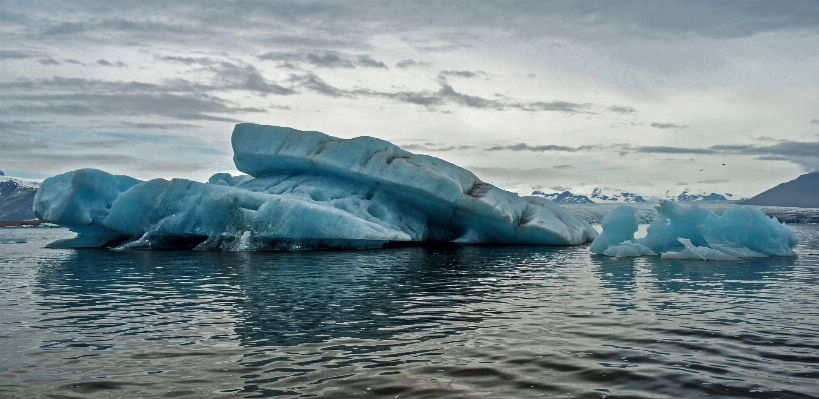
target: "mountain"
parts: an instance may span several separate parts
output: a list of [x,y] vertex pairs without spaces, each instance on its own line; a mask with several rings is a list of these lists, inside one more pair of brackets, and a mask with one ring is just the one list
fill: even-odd
[[723,195],[715,193],[705,194],[693,194],[688,192],[688,190],[685,190],[679,195],[675,199],[676,201],[681,202],[706,201],[727,201],[728,199],[726,195],[729,197],[733,195],[727,193]]
[[608,194],[604,194],[600,188],[595,188],[592,193],[591,196],[594,202],[600,203],[601,202],[605,203],[620,202],[634,202],[641,203],[646,201],[642,196],[632,193],[623,191]]
[[568,191],[565,191],[561,193],[545,193],[541,191],[535,191],[531,194],[534,196],[539,196],[551,200],[552,202],[564,204],[590,204],[595,202],[583,195],[575,195]]
[[819,171],[802,175],[796,179],[779,185],[753,197],[745,201],[744,204],[753,205],[808,208],[819,208]]
[[14,221],[29,220],[36,219],[32,209],[34,197],[37,190],[37,184],[17,180],[12,178],[4,177],[0,177],[0,221]]

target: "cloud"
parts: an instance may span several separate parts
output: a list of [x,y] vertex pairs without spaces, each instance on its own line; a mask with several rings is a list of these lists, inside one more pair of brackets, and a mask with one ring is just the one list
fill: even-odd
[[621,106],[610,106],[607,111],[623,114],[635,113],[638,111],[637,110],[631,107]]
[[569,169],[573,168],[573,166],[565,164],[561,165],[557,165],[552,168],[557,169],[559,170],[562,169]]
[[416,144],[411,144],[400,146],[404,149],[410,151],[440,152],[444,152],[461,150],[465,150],[475,148],[475,146],[469,145],[439,146],[433,143],[426,143],[426,145]]
[[660,129],[684,129],[688,127],[687,125],[678,125],[671,123],[664,123],[653,122],[650,126]]
[[808,123],[813,124],[819,125],[819,119],[813,119]]
[[788,161],[798,165],[805,171],[819,171],[819,142],[802,142],[783,140],[775,144],[769,145],[717,145],[704,148],[671,147],[663,146],[646,146],[623,150],[628,151],[634,151],[642,153],[675,154],[702,155],[737,155],[754,156],[760,160]]
[[353,56],[339,52],[333,51],[327,51],[322,53],[308,52],[304,53],[284,52],[270,52],[259,55],[257,59],[264,60],[278,61],[282,63],[280,66],[293,69],[295,67],[294,63],[304,63],[318,67],[325,68],[354,68],[357,66],[372,68],[388,68],[386,64],[380,61],[374,59],[368,55],[363,55]]
[[111,62],[104,59],[99,59],[96,64],[109,67],[126,67],[128,66],[124,63],[120,61],[115,62]]
[[216,74],[217,80],[217,84],[223,89],[233,89],[254,91],[267,94],[287,95],[296,93],[293,89],[284,87],[278,84],[267,81],[253,65],[249,64],[243,64],[239,65],[228,62],[221,62],[208,68]]
[[374,60],[367,55],[363,55],[358,57],[358,64],[362,66],[376,68],[388,68],[383,62]]
[[322,54],[312,53],[299,53],[277,52],[269,52],[258,56],[259,59],[264,60],[291,62],[297,62],[306,63],[314,66],[326,68],[355,68],[353,61],[346,55],[335,52],[327,52]]
[[195,162],[178,164],[180,163],[168,163],[161,162],[157,163],[149,163],[135,169],[142,171],[156,172],[167,173],[171,172],[176,173],[189,173],[207,169],[213,166],[210,162]]
[[550,111],[570,113],[583,113],[592,114],[594,113],[588,110],[591,104],[583,104],[561,101],[554,102],[542,102],[524,103],[512,104],[509,106],[528,111]]
[[439,75],[446,76],[451,76],[467,78],[472,78],[480,76],[487,76],[486,72],[478,70],[479,71],[464,71],[446,70],[442,70]]
[[[547,145],[531,146],[524,143],[504,146],[495,146],[485,149],[485,151],[500,151],[504,150],[513,151],[549,152],[554,151],[572,152],[594,150],[599,149],[599,146],[587,146],[573,147],[553,145]],[[554,167],[559,169],[572,166],[566,165],[561,165]]]
[[316,93],[336,98],[341,97],[353,97],[348,91],[340,89],[328,84],[312,73],[299,76],[295,75],[291,76],[290,81],[295,83]]
[[412,59],[405,59],[396,63],[396,67],[400,68],[419,67],[427,67],[432,65],[431,63],[425,62],[418,62]]
[[14,50],[0,50],[0,60],[19,59],[25,59],[35,57],[31,53]]
[[218,61],[212,58],[208,57],[199,57],[179,56],[157,55],[155,58],[162,61],[177,63],[181,63],[187,65],[202,65],[207,66],[212,65],[218,63]]
[[51,57],[46,57],[48,58],[43,58],[38,60],[39,63],[43,65],[58,65],[61,63]]
[[268,111],[262,108],[242,106],[221,98],[210,93],[230,89],[255,91],[266,94],[292,94],[293,90],[268,82],[262,78],[254,68],[227,64],[215,70],[217,85],[202,85],[182,80],[167,81],[160,84],[138,82],[110,81],[57,77],[46,79],[0,82],[0,114],[37,117],[41,114],[87,116],[97,115],[116,116],[158,116],[176,119],[203,120],[233,122],[237,119],[211,114],[263,113]]
[[694,148],[675,147],[663,146],[643,146],[636,149],[637,152],[646,153],[673,154],[694,154],[698,155],[709,154],[714,154],[718,152],[710,149]]
[[313,73],[309,73],[302,75],[292,75],[289,81],[296,86],[305,88],[315,93],[337,98],[342,97],[354,98],[361,97],[367,97],[386,98],[401,102],[424,106],[428,109],[435,110],[440,106],[447,104],[460,105],[468,108],[500,110],[516,109],[533,112],[546,111],[571,113],[594,113],[587,110],[591,104],[579,104],[561,101],[553,102],[535,102],[527,103],[502,101],[464,94],[458,92],[442,78],[438,82],[441,88],[437,91],[409,91],[389,92],[366,89],[343,89],[330,85]]

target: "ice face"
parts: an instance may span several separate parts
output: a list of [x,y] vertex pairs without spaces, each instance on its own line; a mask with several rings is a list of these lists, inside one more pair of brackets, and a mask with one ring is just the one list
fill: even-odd
[[[182,179],[139,181],[94,170],[85,169],[47,179],[34,206],[41,219],[71,227],[80,233],[77,239],[90,246],[118,246],[126,248],[187,247],[228,250],[334,248],[373,248],[392,241],[562,245],[576,245],[592,240],[597,234],[590,225],[544,198],[518,196],[481,181],[471,172],[434,157],[413,154],[382,140],[366,137],[343,140],[317,132],[306,132],[280,127],[240,124],[234,130],[232,142],[237,169],[249,175],[236,176],[220,173],[212,176],[207,184]],[[66,182],[75,180],[85,182],[80,191]],[[96,176],[99,183],[87,184],[90,176]],[[88,232],[89,221],[95,230]],[[61,204],[75,204],[72,209]]]
[[58,223],[80,234],[74,239],[52,243],[52,247],[98,247],[121,238],[122,234],[105,226],[103,222],[108,216],[113,203],[119,195],[141,181],[127,176],[114,175],[95,169],[81,169],[48,178],[41,185],[34,198],[33,209],[36,217],[45,221],[59,221]]
[[613,256],[637,256],[626,254],[641,250],[638,248],[628,249],[629,246],[639,246],[656,253],[660,253],[663,258],[713,260],[734,260],[747,257],[778,256],[794,256],[793,247],[797,245],[798,241],[794,233],[786,226],[780,223],[774,218],[768,218],[761,210],[748,206],[735,206],[725,210],[721,216],[695,205],[685,208],[671,201],[663,201],[656,207],[660,216],[648,227],[646,237],[634,241],[633,234],[637,228],[637,220],[633,210],[629,211],[626,206],[619,207],[603,219],[603,231],[594,241],[591,246],[591,252]]

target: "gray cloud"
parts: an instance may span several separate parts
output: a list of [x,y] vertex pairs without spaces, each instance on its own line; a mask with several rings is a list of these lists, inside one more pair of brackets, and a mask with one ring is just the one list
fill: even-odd
[[813,124],[819,125],[819,119],[813,119],[808,123]]
[[189,173],[207,169],[212,167],[212,164],[207,162],[193,162],[191,163],[184,163],[180,164],[176,163],[152,163],[141,166],[135,169],[142,171],[157,172],[166,173],[170,172],[179,173]]
[[34,57],[36,56],[26,52],[14,50],[0,50],[0,60],[9,59],[25,59]]
[[40,32],[41,35],[48,36],[53,36],[57,35],[61,36],[66,35],[71,35],[85,32],[85,25],[81,23],[62,22],[58,24],[44,27]]
[[370,56],[366,55],[358,56],[358,64],[362,66],[376,68],[388,68],[383,62],[374,60]]
[[107,60],[103,59],[99,59],[96,64],[109,67],[127,67],[127,65],[121,61],[111,62]]
[[282,67],[291,68],[296,67],[291,63],[304,63],[318,67],[325,68],[354,68],[358,66],[373,68],[389,68],[382,62],[374,59],[368,55],[361,55],[354,57],[343,53],[331,51],[321,53],[309,52],[305,53],[283,52],[268,52],[256,57],[261,60],[269,60],[282,62]]
[[386,98],[401,102],[423,106],[431,110],[437,110],[437,107],[446,104],[452,104],[464,106],[470,108],[499,110],[517,109],[531,112],[548,111],[570,113],[594,113],[587,110],[591,104],[579,104],[561,101],[555,102],[533,102],[529,103],[511,102],[490,99],[459,93],[443,79],[439,79],[440,88],[437,92],[428,91],[410,92],[412,91],[387,92],[364,89],[358,89],[348,90],[329,85],[316,75],[311,72],[304,75],[294,75],[288,80],[297,86],[305,88],[313,92],[333,97],[344,97],[355,98],[360,96],[369,97]]
[[[523,143],[504,146],[495,146],[485,149],[485,151],[500,151],[504,150],[515,151],[548,152],[555,151],[572,152],[594,150],[599,149],[599,146],[587,146],[573,147],[553,145],[545,145],[533,146]],[[568,165],[558,165],[561,167],[571,167]],[[560,169],[556,166],[555,168]]]
[[608,111],[624,114],[635,113],[637,112],[637,110],[631,107],[621,106],[612,106],[608,108]]
[[396,67],[400,68],[419,67],[427,67],[432,65],[431,63],[423,62],[418,62],[412,59],[405,59],[396,63]]
[[400,147],[409,151],[416,151],[439,152],[444,152],[461,150],[465,150],[475,148],[475,146],[467,145],[441,146],[437,146],[435,143],[426,143],[426,145],[414,144],[405,145]]
[[639,147],[635,150],[638,152],[645,153],[674,154],[714,154],[718,152],[710,149],[690,148],[677,147],[659,146],[645,146],[643,147]]
[[200,65],[207,66],[216,64],[218,61],[212,58],[208,57],[199,57],[179,56],[157,55],[156,54],[155,59],[163,61],[177,63],[181,63],[187,65]]
[[556,169],[569,169],[573,168],[573,166],[565,164],[561,165],[557,165],[552,168]]
[[336,98],[341,97],[353,97],[348,91],[337,88],[328,84],[314,74],[309,73],[301,76],[294,75],[290,77],[290,81],[295,83],[316,93]]
[[268,52],[257,57],[262,60],[266,60],[290,62],[300,62],[309,64],[314,66],[328,68],[355,68],[355,64],[348,56],[334,52],[327,52],[322,54],[312,53],[298,53],[276,52]]
[[46,57],[48,58],[43,58],[38,60],[38,64],[39,63],[43,65],[58,65],[61,63],[51,57]]
[[467,71],[445,70],[440,71],[440,75],[445,76],[451,76],[467,78],[472,78],[480,76],[487,76],[487,73],[483,71]]
[[706,148],[696,148],[653,146],[638,147],[633,151],[644,153],[677,154],[702,155],[739,155],[754,156],[760,160],[788,161],[796,164],[806,171],[819,171],[819,142],[800,142],[784,140],[776,144],[764,146],[750,145],[717,145]]
[[520,104],[513,104],[509,106],[529,111],[552,111],[570,113],[583,113],[592,114],[594,113],[588,110],[591,104],[580,104],[562,101],[558,101],[556,102],[537,102]]
[[249,64],[243,64],[239,65],[227,62],[221,62],[208,68],[215,73],[217,77],[218,85],[224,89],[234,89],[254,91],[264,93],[283,95],[287,95],[295,93],[294,89],[287,88],[277,84],[268,82],[254,66]]
[[650,126],[660,129],[684,129],[688,127],[687,125],[678,125],[671,123],[664,123],[653,122]]
[[257,113],[266,111],[260,108],[239,106],[209,93],[230,89],[254,91],[265,94],[293,94],[294,90],[266,81],[253,66],[224,63],[210,69],[216,74],[216,85],[203,85],[181,80],[167,81],[161,84],[134,82],[93,80],[57,77],[46,79],[0,82],[0,99],[3,105],[0,110],[11,115],[27,115],[35,117],[39,114],[91,116],[96,115],[147,116],[163,116],[178,119],[203,120],[234,122],[236,119],[211,114]]

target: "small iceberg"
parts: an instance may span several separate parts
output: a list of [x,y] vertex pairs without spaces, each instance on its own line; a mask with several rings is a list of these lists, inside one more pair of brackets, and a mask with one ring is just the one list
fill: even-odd
[[592,253],[616,257],[656,255],[669,259],[734,260],[741,258],[776,256],[795,256],[793,249],[798,243],[796,235],[785,225],[774,218],[770,218],[759,209],[749,206],[735,206],[725,210],[721,216],[695,205],[685,208],[671,201],[662,201],[656,208],[660,216],[648,226],[646,237],[639,239],[633,237],[639,225],[634,209],[628,206],[620,206],[608,214],[602,221],[603,232],[591,243],[590,249]]
[[239,124],[234,129],[232,139],[235,166],[246,175],[215,174],[205,183],[182,179],[143,181],[94,169],[81,169],[49,178],[43,182],[34,200],[34,212],[40,220],[65,226],[79,234],[75,238],[50,244],[54,247],[164,248],[190,248],[208,250],[280,250],[334,248],[380,248],[390,243],[420,243],[578,245],[592,240],[598,235],[591,225],[545,198],[518,196],[482,181],[469,171],[435,157],[411,153],[383,140],[370,137],[340,139],[318,132],[301,131],[285,127]]

